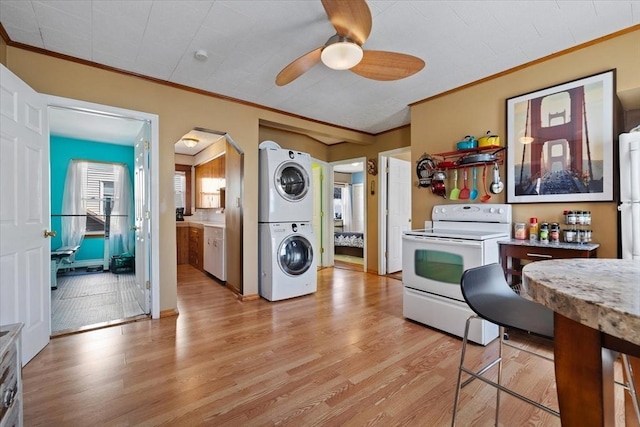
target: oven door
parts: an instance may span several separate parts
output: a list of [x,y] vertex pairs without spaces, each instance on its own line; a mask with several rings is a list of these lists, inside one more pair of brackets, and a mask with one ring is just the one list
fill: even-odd
[[434,237],[430,236],[403,235],[403,283],[405,287],[458,300],[464,301],[460,288],[460,283],[463,272],[467,269],[482,265],[483,255],[483,245],[481,241]]

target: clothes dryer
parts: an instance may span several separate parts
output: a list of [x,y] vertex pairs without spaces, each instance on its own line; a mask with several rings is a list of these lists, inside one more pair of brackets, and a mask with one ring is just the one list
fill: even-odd
[[286,149],[267,147],[259,150],[259,222],[263,223],[272,222],[300,222],[311,221],[313,216],[313,209],[311,159],[309,154]]
[[270,301],[276,301],[300,296],[316,292],[317,288],[317,262],[315,258],[314,244],[315,239],[311,222],[284,222],[280,223],[259,223],[259,295]]

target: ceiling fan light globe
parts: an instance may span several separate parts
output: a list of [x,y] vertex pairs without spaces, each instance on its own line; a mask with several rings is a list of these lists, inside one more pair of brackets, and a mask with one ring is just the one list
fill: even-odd
[[344,70],[352,68],[362,60],[363,54],[362,48],[357,43],[346,41],[340,41],[328,45],[321,51],[321,61],[328,67],[337,70]]

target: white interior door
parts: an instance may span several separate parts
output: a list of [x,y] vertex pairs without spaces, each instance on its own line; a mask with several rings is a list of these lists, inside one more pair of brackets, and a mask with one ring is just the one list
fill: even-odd
[[403,231],[409,230],[411,225],[411,162],[389,157],[388,162],[387,191],[388,208],[387,223],[387,273],[393,273],[402,270],[402,235]]
[[50,289],[51,277],[50,242],[45,233],[50,227],[49,204],[49,162],[48,119],[45,99],[22,81],[0,63],[0,183],[0,324],[23,323],[22,338],[22,364],[24,365],[46,346],[50,337]]
[[134,195],[135,229],[135,263],[136,289],[136,299],[143,311],[148,314],[150,310],[150,262],[149,245],[151,233],[149,218],[149,202],[150,188],[149,169],[150,127],[149,122],[144,122],[141,130],[136,138],[135,149]]

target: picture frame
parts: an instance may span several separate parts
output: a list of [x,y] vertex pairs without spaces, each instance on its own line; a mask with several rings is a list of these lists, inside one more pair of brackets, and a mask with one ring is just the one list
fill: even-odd
[[574,202],[614,201],[614,189],[613,163],[614,155],[614,120],[615,69],[506,99],[507,129],[507,147],[506,166],[508,203]]

